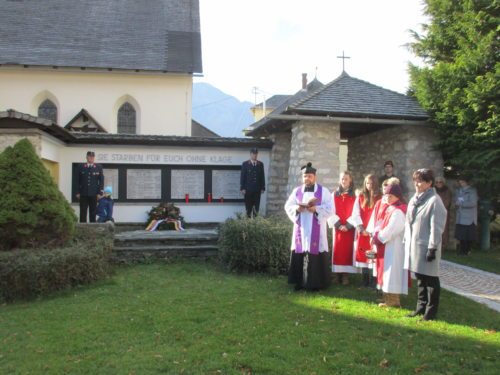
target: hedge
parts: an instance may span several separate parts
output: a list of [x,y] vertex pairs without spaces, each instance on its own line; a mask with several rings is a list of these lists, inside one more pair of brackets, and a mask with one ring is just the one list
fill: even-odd
[[22,139],[12,147],[8,147],[0,155],[0,239],[0,249],[7,250],[18,248],[60,247],[65,245],[73,237],[75,225],[77,219],[73,209],[63,195],[38,156],[32,144],[26,139]]
[[103,236],[99,235],[89,236],[87,230],[77,234],[73,243],[63,248],[49,249],[25,249],[0,252],[0,301],[9,302],[22,299],[29,299],[55,291],[90,283],[108,276],[111,270],[109,260],[112,247],[110,236]]
[[254,272],[274,274],[282,274],[286,273],[289,265],[290,253],[290,247],[293,225],[286,217],[268,217],[267,218],[259,217],[252,219],[243,218],[229,219],[221,226],[219,241],[219,259],[222,265],[229,270],[240,272]]

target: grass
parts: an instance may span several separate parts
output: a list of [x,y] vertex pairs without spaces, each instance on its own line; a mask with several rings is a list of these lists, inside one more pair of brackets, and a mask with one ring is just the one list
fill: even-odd
[[493,273],[500,274],[500,246],[497,245],[496,247],[492,247],[490,250],[486,251],[475,248],[468,256],[461,255],[457,255],[455,251],[451,250],[447,250],[443,252],[443,259],[453,262],[472,267],[476,268]]
[[81,287],[39,300],[0,306],[0,374],[317,374],[497,374],[500,350],[499,313],[449,292],[442,293],[439,321],[426,322],[404,317],[413,307],[416,298],[414,288],[404,302],[404,309],[381,309],[376,306],[374,291],[352,287],[332,286],[326,291],[317,293],[293,292],[284,278],[223,273],[210,263],[191,261],[181,261],[171,264],[156,264],[119,267],[113,277],[88,287]]

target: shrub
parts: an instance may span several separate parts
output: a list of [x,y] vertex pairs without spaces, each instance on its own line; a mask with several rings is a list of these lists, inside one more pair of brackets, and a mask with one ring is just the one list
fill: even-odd
[[112,247],[112,241],[109,236],[89,236],[82,232],[71,244],[66,247],[54,249],[22,249],[0,252],[0,301],[8,302],[21,299],[26,299],[75,286],[90,283],[105,277],[110,273],[109,259]]
[[2,238],[0,249],[5,249],[35,247],[50,247],[61,246],[72,238],[77,218],[73,210],[55,183],[37,155],[32,145],[27,139],[23,139],[13,147],[8,147],[0,156],[0,238]]
[[274,217],[266,218],[258,217],[254,219],[240,218],[227,220],[221,227],[219,242],[219,260],[227,269],[242,272],[260,272],[274,274],[281,274],[286,273],[289,264],[290,252],[290,247],[293,225],[287,218],[281,217]]

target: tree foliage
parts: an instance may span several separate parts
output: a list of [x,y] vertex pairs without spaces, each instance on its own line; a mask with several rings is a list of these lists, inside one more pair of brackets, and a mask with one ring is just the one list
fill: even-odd
[[425,0],[425,13],[431,21],[424,26],[422,36],[413,31],[413,41],[410,45],[411,50],[425,62],[425,66],[421,67],[410,65],[411,92],[416,96],[420,103],[430,114],[437,126],[440,137],[440,147],[447,167],[454,174],[465,174],[471,176],[484,195],[491,195],[499,190],[500,184],[500,130],[498,110],[500,103],[499,20],[500,0]]
[[0,249],[7,249],[29,247],[50,247],[62,245],[72,238],[76,221],[76,215],[66,199],[62,194],[37,155],[32,145],[27,139],[23,139],[13,147],[8,147],[0,156],[0,239]]

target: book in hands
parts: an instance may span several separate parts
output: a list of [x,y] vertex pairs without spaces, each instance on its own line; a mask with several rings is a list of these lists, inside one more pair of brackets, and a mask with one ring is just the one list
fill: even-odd
[[309,208],[318,205],[319,201],[316,197],[312,197],[314,198],[308,199],[310,200],[304,203],[297,203],[300,207]]

